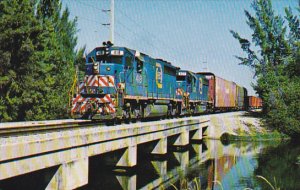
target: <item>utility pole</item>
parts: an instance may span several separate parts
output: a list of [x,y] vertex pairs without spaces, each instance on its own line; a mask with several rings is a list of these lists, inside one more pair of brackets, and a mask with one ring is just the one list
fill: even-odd
[[111,0],[110,9],[106,10],[101,10],[104,12],[108,14],[109,11],[110,13],[110,23],[104,23],[101,25],[106,26],[110,26],[110,42],[113,43],[114,43],[114,0]]
[[114,0],[111,0],[111,4],[110,11],[111,9],[110,14],[111,12],[110,17],[110,40],[114,45]]

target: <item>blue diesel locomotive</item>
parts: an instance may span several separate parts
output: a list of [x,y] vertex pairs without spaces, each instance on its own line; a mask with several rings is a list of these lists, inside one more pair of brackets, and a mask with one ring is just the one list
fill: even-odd
[[143,53],[123,47],[117,47],[107,42],[103,47],[97,47],[88,54],[86,58],[86,75],[83,81],[78,85],[77,92],[72,102],[72,108],[71,113],[75,118],[104,119],[123,119],[127,120],[159,116],[171,117],[185,113],[196,113],[203,109],[207,98],[207,94],[204,86],[204,77],[199,83],[199,77],[190,72],[186,72],[186,76],[179,75],[184,73],[168,62],[161,59],[155,59]]
[[209,99],[209,79],[204,75],[200,73],[194,73],[190,71],[183,70],[162,59],[156,59],[135,50],[124,47],[113,46],[109,41],[101,47],[97,47],[90,52],[86,57],[86,70],[84,80],[77,85],[77,89],[72,102],[71,115],[75,118],[83,118],[105,120],[127,120],[127,121],[152,117],[172,117],[182,115],[191,115],[206,112],[212,103]]

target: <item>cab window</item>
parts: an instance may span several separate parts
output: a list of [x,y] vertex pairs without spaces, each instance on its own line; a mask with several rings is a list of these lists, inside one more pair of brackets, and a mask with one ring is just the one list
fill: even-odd
[[177,74],[176,79],[178,81],[185,81],[185,76],[178,76]]
[[128,68],[132,68],[133,66],[133,57],[130,55],[126,55],[125,60],[125,67]]
[[109,56],[110,60],[111,63],[122,64],[122,58],[124,57],[120,56]]
[[103,55],[99,56],[96,56],[96,61],[100,62],[101,63],[111,63],[122,64],[122,58],[124,57],[120,56],[117,56],[113,55],[115,56],[107,55]]
[[137,73],[142,73],[143,67],[143,62],[137,59]]

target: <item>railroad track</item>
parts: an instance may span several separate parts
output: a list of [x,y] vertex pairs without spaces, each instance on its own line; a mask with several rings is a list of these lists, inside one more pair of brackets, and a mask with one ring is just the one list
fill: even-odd
[[20,122],[4,123],[0,124],[0,136],[10,136],[20,134],[38,132],[43,132],[55,130],[64,130],[72,128],[83,127],[94,126],[98,124],[102,124],[104,122],[97,122],[89,120],[77,120],[69,119],[67,120],[61,120],[45,121],[25,122]]
[[[39,133],[43,133],[51,131],[64,130],[75,128],[87,127],[104,126],[106,122],[102,121],[80,120],[71,119],[68,119],[64,120],[57,120],[43,121],[21,122],[0,123],[0,137],[4,137],[22,135],[26,134]],[[138,122],[146,122],[157,121],[157,118],[148,118],[148,119]],[[199,114],[201,115],[222,114],[226,114],[224,113],[207,113],[203,114]],[[183,116],[178,117],[181,118],[185,116]]]

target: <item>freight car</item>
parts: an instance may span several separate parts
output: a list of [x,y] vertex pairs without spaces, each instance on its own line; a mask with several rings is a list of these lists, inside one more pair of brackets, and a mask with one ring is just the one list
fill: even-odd
[[111,120],[115,121],[123,119],[127,121],[151,117],[172,117],[182,115],[192,115],[206,112],[232,110],[240,110],[246,108],[247,90],[232,82],[216,76],[212,73],[204,72],[195,73],[187,70],[183,70],[162,59],[156,59],[132,49],[114,46],[109,41],[101,47],[97,47],[90,52],[86,57],[86,67],[85,78],[81,83],[77,85],[77,90],[72,102],[71,115],[75,118],[82,118],[106,120]]
[[246,88],[241,87],[235,83],[231,81],[226,80],[217,76],[213,73],[209,72],[200,72],[196,74],[203,75],[204,75],[209,82],[209,89],[208,102],[209,100],[208,109],[213,112],[218,111],[239,110],[244,110],[246,106],[245,101],[245,97],[247,97],[247,92]]
[[236,85],[237,89],[236,87],[237,93],[236,92],[237,96],[237,100],[236,105],[237,110],[244,110],[246,109],[248,105],[247,103],[248,99],[247,100],[248,95],[247,97],[248,94],[247,89],[238,85]]
[[262,108],[262,99],[258,97],[252,96],[248,96],[248,107],[249,111],[251,109],[257,109]]

